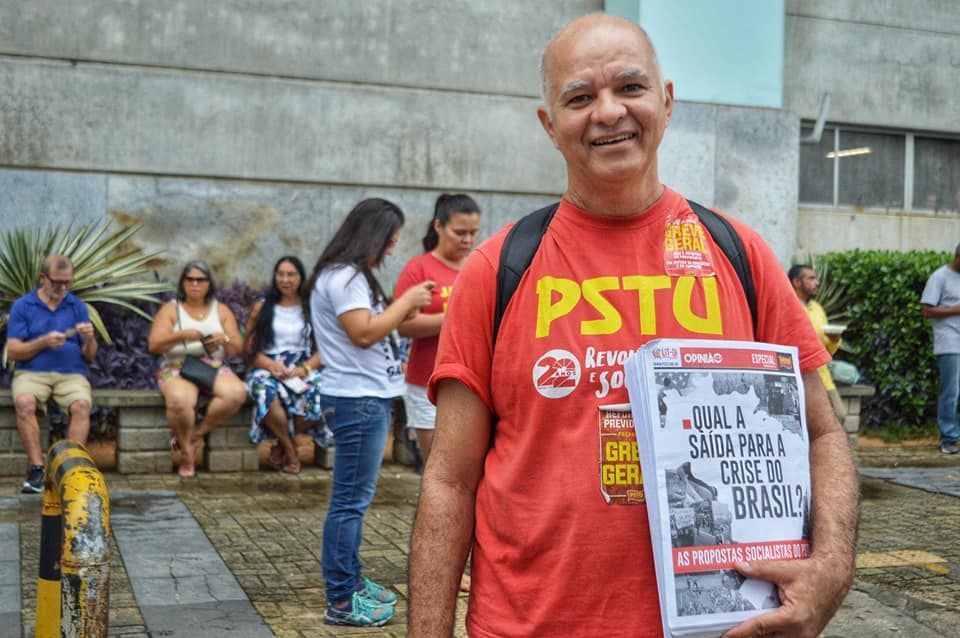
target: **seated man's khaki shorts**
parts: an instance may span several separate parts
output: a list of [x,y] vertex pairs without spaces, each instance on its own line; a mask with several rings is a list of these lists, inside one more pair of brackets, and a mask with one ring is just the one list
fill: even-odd
[[70,405],[76,401],[86,401],[88,405],[92,405],[92,398],[91,387],[86,377],[77,373],[67,374],[56,372],[35,372],[22,370],[15,372],[12,384],[12,394],[14,398],[26,394],[30,394],[36,397],[38,409],[42,411],[46,410],[46,403],[51,397],[63,408],[68,409]]

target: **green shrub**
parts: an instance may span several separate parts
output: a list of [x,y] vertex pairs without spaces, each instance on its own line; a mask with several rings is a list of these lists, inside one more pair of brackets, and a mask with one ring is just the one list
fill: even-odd
[[843,337],[851,349],[844,357],[854,362],[878,391],[865,405],[865,426],[874,426],[894,422],[909,427],[921,427],[935,419],[938,376],[932,350],[932,334],[929,322],[922,317],[919,299],[926,282],[932,272],[952,259],[952,254],[929,251],[924,252],[858,251],[830,253],[818,257],[829,269],[830,277],[846,291],[848,328]]

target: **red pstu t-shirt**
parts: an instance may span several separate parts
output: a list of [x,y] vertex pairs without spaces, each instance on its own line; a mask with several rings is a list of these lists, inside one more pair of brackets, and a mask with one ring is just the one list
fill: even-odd
[[[667,222],[689,206],[679,194],[667,189],[645,213],[624,219],[596,216],[563,201],[505,314],[492,358],[491,336],[498,262],[506,228],[478,248],[462,270],[448,309],[430,389],[432,397],[439,379],[454,378],[468,386],[500,417],[477,492],[471,590],[467,625],[471,636],[599,636],[660,637],[661,627],[645,501],[604,499],[598,414],[601,406],[628,403],[621,366],[624,356],[649,340],[662,337],[753,339],[750,312],[734,269],[706,234],[716,276],[666,276],[665,250]],[[758,293],[758,341],[798,346],[803,372],[815,369],[829,360],[774,255],[754,231],[731,219],[744,244]]]
[[[432,292],[430,304],[419,311],[425,314],[435,314],[444,312],[453,288],[454,281],[460,272],[443,263],[431,253],[427,252],[411,259],[405,266],[398,277],[394,293],[397,298],[409,288],[424,281],[432,280],[436,284]],[[408,364],[406,379],[408,383],[425,387],[433,370],[439,340],[438,336],[413,338]]]

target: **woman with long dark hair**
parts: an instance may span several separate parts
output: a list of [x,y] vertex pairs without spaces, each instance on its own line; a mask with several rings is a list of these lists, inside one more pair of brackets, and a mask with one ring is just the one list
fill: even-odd
[[[415,316],[401,323],[398,330],[399,334],[412,340],[406,375],[406,387],[404,402],[408,427],[414,430],[424,464],[430,456],[436,419],[436,410],[427,397],[427,383],[433,371],[439,340],[439,334],[444,320],[447,301],[452,291],[456,277],[475,244],[480,224],[480,209],[476,202],[466,194],[444,194],[437,197],[433,216],[428,225],[422,241],[424,253],[411,259],[400,273],[395,288],[396,294],[400,294],[411,286],[427,280],[435,281],[430,304]],[[470,577],[465,574],[461,577],[460,591],[470,591]]]
[[444,320],[446,304],[459,271],[475,244],[480,224],[480,210],[475,201],[466,194],[444,194],[437,198],[434,212],[422,241],[424,253],[411,259],[400,273],[395,289],[396,294],[401,294],[411,286],[429,280],[436,284],[432,291],[431,303],[415,316],[401,323],[398,330],[399,335],[413,339],[406,376],[406,391],[404,397],[408,427],[414,428],[424,461],[429,457],[435,425],[436,410],[427,398],[427,381],[433,371],[441,328]]
[[320,400],[319,372],[320,359],[315,350],[309,318],[309,309],[303,293],[306,276],[303,264],[296,256],[289,255],[279,258],[274,267],[270,288],[265,297],[257,301],[251,310],[247,323],[244,353],[251,368],[246,381],[247,390],[254,402],[249,438],[255,445],[268,438],[276,439],[269,456],[269,463],[276,469],[289,474],[298,474],[301,468],[295,442],[295,434],[309,431],[313,439],[323,447],[327,444]]
[[[167,421],[172,429],[171,450],[180,453],[178,473],[183,479],[195,476],[197,462],[201,454],[203,437],[238,411],[247,397],[243,384],[225,363],[225,358],[240,355],[242,346],[235,316],[226,304],[219,304],[215,298],[216,286],[212,271],[206,263],[195,259],[185,265],[179,278],[176,298],[163,304],[154,317],[148,340],[149,352],[163,356],[163,362],[157,376],[159,389],[165,400]],[[203,390],[194,383],[182,377],[180,372],[188,355],[195,357],[217,370],[212,390]],[[201,393],[212,396],[202,422],[196,424],[196,408]]]
[[322,563],[328,603],[324,622],[343,625],[381,626],[392,617],[397,595],[361,574],[359,551],[364,515],[373,497],[386,442],[393,399],[403,394],[404,382],[397,344],[393,334],[398,325],[430,302],[433,282],[422,282],[391,302],[373,272],[395,248],[404,219],[402,211],[390,201],[375,198],[363,200],[352,209],[319,258],[310,279],[310,316],[317,348],[325,367],[321,370],[321,404],[335,438],[332,498],[324,525]]

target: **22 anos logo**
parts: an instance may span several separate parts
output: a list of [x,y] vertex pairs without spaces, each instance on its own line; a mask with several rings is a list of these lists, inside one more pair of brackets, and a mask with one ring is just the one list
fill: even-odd
[[574,391],[580,382],[581,374],[580,362],[570,352],[560,349],[553,349],[541,356],[533,366],[532,377],[535,388],[543,396],[550,399],[566,397]]

